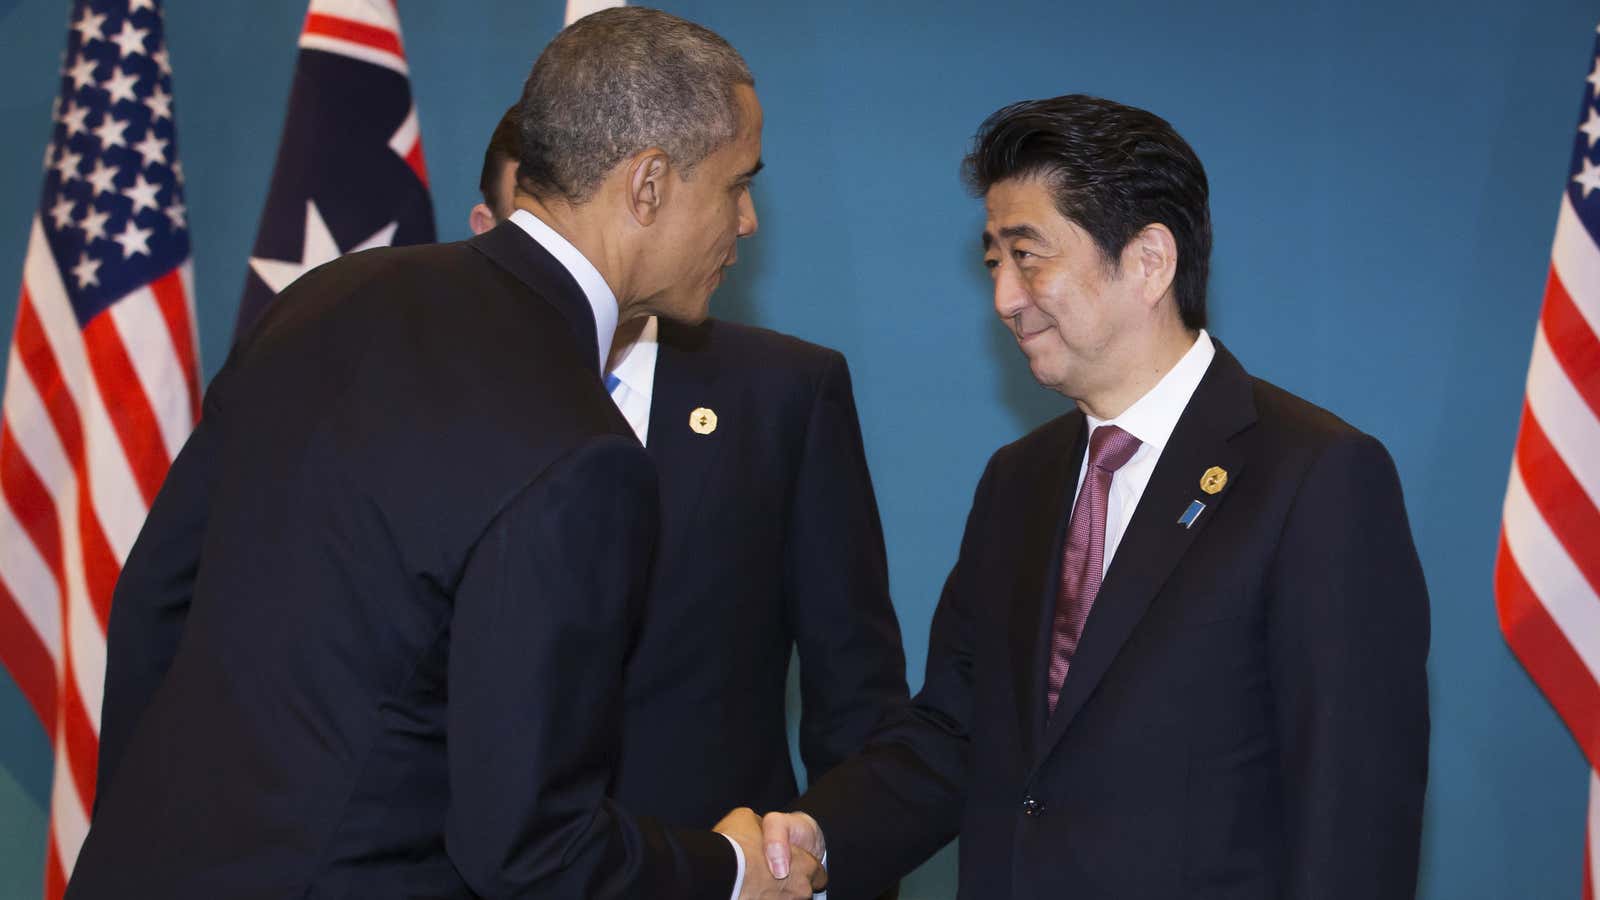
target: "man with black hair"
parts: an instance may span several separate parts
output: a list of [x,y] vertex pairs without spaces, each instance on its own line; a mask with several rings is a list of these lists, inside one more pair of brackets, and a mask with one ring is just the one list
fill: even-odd
[[[619,325],[609,356],[607,386],[615,403],[657,465],[662,501],[662,529],[645,620],[630,660],[624,691],[623,741],[612,796],[627,808],[675,824],[708,827],[732,806],[783,809],[797,793],[786,733],[786,679],[792,647],[800,664],[800,754],[811,781],[863,745],[872,728],[906,701],[905,663],[897,620],[890,600],[884,544],[846,362],[838,352],[771,331],[714,319],[693,326],[646,316]],[[485,202],[473,206],[468,223],[479,233],[515,214],[520,143],[515,106],[498,122],[486,152],[479,186]]]
[[1012,332],[1037,381],[1072,399],[1076,408],[995,453],[979,483],[960,551],[932,623],[925,684],[904,715],[806,792],[792,813],[766,817],[769,865],[782,876],[791,843],[827,859],[835,891],[865,891],[902,874],[960,834],[960,898],[1173,898],[1397,900],[1414,896],[1427,762],[1428,600],[1394,465],[1381,444],[1322,409],[1252,376],[1204,328],[1211,232],[1206,175],[1196,155],[1168,123],[1150,112],[1075,94],[1007,106],[984,122],[964,170],[988,210],[981,242],[998,316]]
[[469,227],[474,235],[487,232],[506,219],[515,211],[516,172],[519,162],[521,143],[518,133],[517,104],[512,104],[497,122],[484,153],[478,185],[482,201],[473,205],[469,213]]

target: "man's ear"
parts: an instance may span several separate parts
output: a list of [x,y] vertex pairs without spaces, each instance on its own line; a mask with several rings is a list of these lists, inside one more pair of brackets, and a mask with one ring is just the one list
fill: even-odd
[[1166,225],[1159,223],[1153,223],[1144,227],[1129,243],[1123,254],[1124,271],[1139,277],[1142,283],[1141,296],[1146,304],[1153,306],[1167,294],[1176,278],[1178,255],[1175,239]]
[[469,214],[469,227],[474,235],[480,235],[492,229],[497,224],[496,217],[487,205],[481,202],[473,206]]
[[640,226],[647,227],[654,223],[667,199],[669,191],[670,158],[665,151],[658,148],[650,148],[635,154],[626,164],[628,209]]

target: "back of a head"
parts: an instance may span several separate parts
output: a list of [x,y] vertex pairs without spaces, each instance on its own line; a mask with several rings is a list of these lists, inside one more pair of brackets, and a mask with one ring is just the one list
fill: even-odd
[[972,149],[963,162],[963,177],[975,194],[984,195],[993,184],[1013,178],[1041,178],[1050,186],[1058,212],[1088,233],[1108,263],[1115,264],[1123,248],[1145,226],[1160,222],[1172,232],[1178,251],[1178,271],[1172,287],[1185,328],[1200,329],[1206,324],[1206,294],[1212,238],[1207,177],[1197,154],[1166,120],[1148,111],[1096,97],[1078,94],[1014,103],[995,112],[980,126]]
[[485,151],[479,181],[479,189],[485,203],[499,217],[509,216],[509,211],[503,208],[502,199],[496,195],[504,165],[509,162],[515,162],[520,158],[521,148],[517,111],[519,106],[515,105],[508,108],[496,125]]
[[548,45],[533,66],[516,111],[521,144],[519,183],[536,196],[576,204],[587,201],[616,164],[652,146],[663,150],[684,173],[734,137],[740,124],[735,87],[755,83],[747,65],[727,41],[708,29],[659,10],[640,7],[621,7],[598,11],[571,24]]

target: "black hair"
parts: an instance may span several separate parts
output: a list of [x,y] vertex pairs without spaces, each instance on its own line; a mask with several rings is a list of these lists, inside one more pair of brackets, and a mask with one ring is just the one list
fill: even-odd
[[485,202],[498,218],[507,211],[497,208],[496,190],[501,169],[508,162],[517,162],[520,158],[520,141],[517,114],[517,105],[513,104],[500,119],[495,128],[484,154],[479,183],[479,188]]
[[1047,99],[1023,101],[1002,108],[984,120],[962,165],[963,179],[979,197],[998,182],[1020,178],[1041,178],[1051,187],[1058,212],[1088,233],[1109,265],[1118,266],[1123,249],[1146,226],[1159,222],[1172,232],[1179,256],[1173,288],[1183,326],[1194,331],[1206,325],[1206,294],[1212,238],[1207,176],[1195,152],[1167,121],[1147,111],[1096,97],[1075,94]]

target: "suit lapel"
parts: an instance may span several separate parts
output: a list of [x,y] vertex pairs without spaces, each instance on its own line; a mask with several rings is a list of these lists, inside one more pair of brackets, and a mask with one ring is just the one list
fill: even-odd
[[1084,450],[1084,415],[1076,410],[1063,418],[1059,433],[1053,435],[1046,450],[1047,462],[1032,502],[1025,515],[1014,590],[1009,636],[1014,685],[1025,757],[1030,760],[1043,726],[1044,701],[1040,693],[1039,656],[1041,621],[1047,630],[1053,615],[1056,594],[1055,583],[1059,569],[1059,549]]
[[[1228,440],[1256,420],[1250,377],[1218,342],[1214,359],[1179,420],[1119,544],[1085,626],[1083,637],[1035,758],[1035,767],[1046,758],[1094,691],[1158,593],[1197,536],[1209,525],[1243,473],[1243,456]],[[1215,465],[1228,473],[1226,485],[1214,495],[1202,490],[1201,479]],[[1195,499],[1205,503],[1205,509],[1188,528],[1177,520]]]
[[[658,326],[658,351],[651,402],[647,448],[661,473],[662,545],[658,548],[657,559],[678,559],[677,545],[695,517],[709,477],[747,411],[734,407],[736,395],[721,377],[712,347],[714,322],[691,327],[660,319]],[[709,434],[699,434],[690,428],[690,413],[704,406],[718,415],[718,427]]]
[[[514,276],[557,309],[567,322],[582,347],[596,347],[598,339],[594,313],[582,289],[567,269],[516,223],[507,221],[469,240],[468,244]],[[599,375],[598,355],[591,351],[582,354],[583,358],[590,361],[592,369]]]

